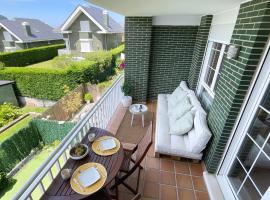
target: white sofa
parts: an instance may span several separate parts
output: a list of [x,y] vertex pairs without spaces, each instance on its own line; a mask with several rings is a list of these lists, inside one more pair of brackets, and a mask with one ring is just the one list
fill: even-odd
[[202,153],[211,137],[211,133],[207,125],[206,118],[206,113],[202,107],[196,96],[194,92],[187,87],[186,82],[182,81],[179,87],[187,92],[189,99],[195,114],[193,128],[187,133],[183,135],[175,135],[169,134],[170,130],[168,110],[168,98],[170,94],[158,94],[157,110],[156,123],[155,148],[155,153],[157,157],[159,154],[163,154],[182,157],[198,160],[201,160],[203,154]]

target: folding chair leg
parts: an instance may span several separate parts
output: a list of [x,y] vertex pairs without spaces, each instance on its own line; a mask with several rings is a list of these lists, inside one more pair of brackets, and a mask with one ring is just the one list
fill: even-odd
[[[131,160],[134,164],[135,162],[135,161],[132,157]],[[144,168],[142,167],[140,163],[139,168],[142,169]]]
[[134,194],[137,194],[137,191],[135,190],[130,186],[126,183],[124,182],[121,183]]

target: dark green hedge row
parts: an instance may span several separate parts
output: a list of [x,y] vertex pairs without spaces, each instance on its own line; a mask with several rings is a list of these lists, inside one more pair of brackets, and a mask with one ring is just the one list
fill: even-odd
[[14,66],[19,67],[21,67],[40,62],[49,60],[53,58],[58,55],[58,49],[62,49],[66,46],[63,44],[58,44],[56,45],[52,45],[28,49],[5,53],[0,53],[0,62],[4,63],[6,67]]
[[56,140],[62,140],[74,126],[76,124],[69,122],[67,122],[61,125],[56,121],[46,121],[38,119],[33,119],[26,127],[21,129],[16,133],[12,136],[0,144],[0,170],[7,173],[13,169],[18,163],[30,154],[31,150],[35,148],[40,146],[40,142],[43,142],[45,144],[50,144]]
[[75,125],[77,123],[70,122],[66,122],[63,124],[59,124],[58,121],[36,119],[35,119],[32,122],[34,123],[35,127],[36,128],[44,143],[46,145],[50,144],[57,140],[61,141],[69,132]]
[[111,75],[115,72],[114,70],[116,66],[115,61],[117,56],[125,49],[123,45],[108,52],[95,52],[88,54],[89,58],[83,61],[71,63],[69,67],[65,69],[24,68],[18,67],[10,67],[0,71],[0,80],[12,80],[16,82],[15,87],[17,95],[52,100],[57,100],[64,96],[64,85],[68,86],[71,90],[78,86],[79,84],[88,82],[95,83],[101,82],[107,79]]
[[6,140],[2,143],[0,145],[0,171],[8,172],[13,169],[16,165],[17,164],[27,156],[28,156],[32,149],[38,147],[40,142],[41,142],[41,138],[37,131],[33,128],[31,123],[26,127],[21,129],[11,137]]

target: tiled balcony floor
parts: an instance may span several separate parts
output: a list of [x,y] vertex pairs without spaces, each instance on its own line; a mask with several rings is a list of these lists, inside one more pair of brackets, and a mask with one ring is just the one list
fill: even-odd
[[[142,164],[144,168],[141,173],[140,182],[140,187],[139,191],[142,195],[142,200],[205,200],[209,199],[205,184],[202,175],[203,170],[201,164],[196,164],[189,160],[174,160],[169,157],[155,158],[154,155],[154,145],[152,145],[145,159]],[[114,116],[107,129],[115,134],[121,122],[121,120],[124,116],[126,109],[122,107],[119,107],[116,112]],[[127,200],[132,199],[133,196],[132,193],[125,188],[121,186],[119,189],[119,196],[120,200]],[[147,105],[150,111],[154,112],[153,128],[153,132],[155,135],[155,121],[156,103],[148,103]],[[131,185],[135,185],[135,178],[131,176],[127,182]]]

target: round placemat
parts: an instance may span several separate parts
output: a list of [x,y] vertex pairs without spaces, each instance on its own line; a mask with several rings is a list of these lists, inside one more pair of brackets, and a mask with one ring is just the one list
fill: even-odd
[[[113,137],[109,136],[103,136],[99,138],[93,142],[92,146],[92,150],[98,155],[105,156],[109,156],[114,154],[117,153],[120,148],[120,141],[117,139]],[[108,150],[102,150],[100,147],[100,142],[103,140],[110,139],[110,138],[114,139],[116,143],[116,147],[112,149]]]
[[[106,168],[102,165],[98,163],[96,163],[90,162],[92,163],[87,163],[83,165],[82,165],[75,170],[70,180],[71,188],[76,192],[83,195],[89,195],[94,193],[98,191],[104,184],[107,178],[107,173]],[[91,167],[95,167],[99,173],[101,177],[97,182],[92,185],[88,187],[83,187],[79,182],[79,176],[80,172],[81,172]]]

